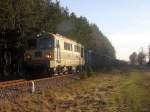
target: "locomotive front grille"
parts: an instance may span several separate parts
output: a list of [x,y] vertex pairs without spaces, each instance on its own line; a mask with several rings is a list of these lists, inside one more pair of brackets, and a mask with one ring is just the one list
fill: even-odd
[[39,52],[35,52],[35,57],[42,57],[42,52],[38,51]]

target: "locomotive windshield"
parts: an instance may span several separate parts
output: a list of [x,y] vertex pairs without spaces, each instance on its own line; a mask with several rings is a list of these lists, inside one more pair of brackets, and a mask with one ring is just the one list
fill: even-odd
[[37,41],[37,45],[38,49],[48,49],[53,47],[54,46],[54,42],[52,38],[39,38]]
[[37,39],[32,39],[28,40],[28,49],[48,49],[53,47],[54,45],[54,39],[53,38],[45,37],[41,37]]

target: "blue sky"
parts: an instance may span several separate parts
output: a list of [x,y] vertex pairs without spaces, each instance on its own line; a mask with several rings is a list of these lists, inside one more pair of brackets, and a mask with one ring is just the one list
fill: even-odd
[[71,11],[69,12],[75,12],[77,16],[85,16],[91,22],[89,23],[94,23],[98,25],[100,29],[109,39],[112,43],[116,50],[118,60],[119,59],[129,60],[128,59],[129,55],[134,51],[140,52],[141,47],[144,47],[146,53],[147,52],[147,48],[150,43],[150,0],[60,0],[60,4],[65,7],[69,7],[67,8]]

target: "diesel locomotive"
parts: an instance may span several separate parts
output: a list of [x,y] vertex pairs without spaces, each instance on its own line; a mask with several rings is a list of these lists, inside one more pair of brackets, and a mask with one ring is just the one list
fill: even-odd
[[25,51],[24,56],[25,66],[26,70],[33,70],[37,71],[38,70],[42,70],[46,73],[50,75],[55,74],[63,74],[67,72],[78,72],[83,70],[85,64],[84,47],[83,45],[73,40],[67,38],[59,34],[47,33],[43,34],[40,34],[35,38],[28,40],[28,49]]

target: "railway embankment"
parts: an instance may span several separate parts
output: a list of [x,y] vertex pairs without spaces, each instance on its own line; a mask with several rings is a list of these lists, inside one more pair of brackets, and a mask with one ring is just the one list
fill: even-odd
[[50,83],[50,82],[46,84],[46,81],[41,81],[39,85],[48,85],[50,86],[41,87],[41,91],[37,91],[33,93],[24,95],[19,99],[12,101],[7,100],[2,103],[0,107],[0,111],[3,112],[25,112],[29,111],[34,112],[149,112],[150,110],[150,94],[149,96],[150,88],[150,73],[148,72],[135,71],[128,73],[119,73],[121,72],[105,74],[103,73],[98,73],[98,74],[85,79],[80,80],[76,77],[72,78],[67,77],[62,80],[57,81],[57,79]]
[[45,78],[33,80],[16,80],[12,81],[0,82],[0,102],[2,102],[3,104],[3,102],[8,100],[9,101],[15,101],[17,99],[22,99],[23,96],[27,94],[41,93],[43,91],[47,89],[58,88],[60,88],[66,85],[70,85],[68,84],[75,82],[73,81],[79,80],[79,79],[78,75],[70,74],[66,75],[58,76],[47,78]]

